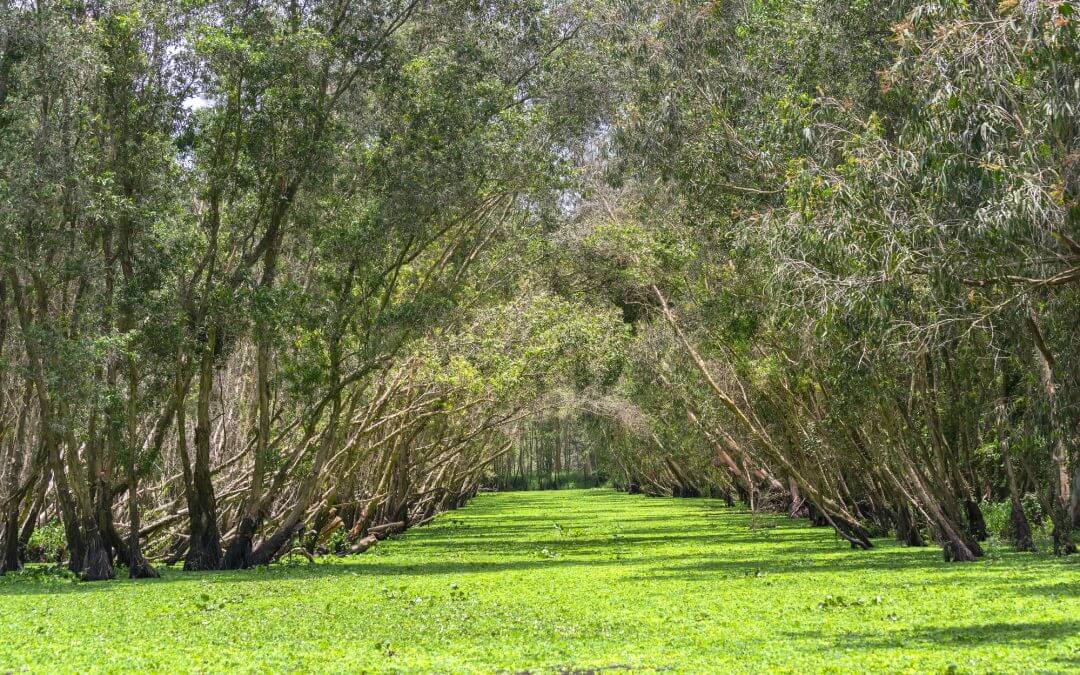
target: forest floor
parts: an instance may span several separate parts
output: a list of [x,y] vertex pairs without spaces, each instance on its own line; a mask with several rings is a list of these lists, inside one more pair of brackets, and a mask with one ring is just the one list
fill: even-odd
[[481,495],[466,507],[360,555],[242,572],[189,574],[167,569],[161,581],[77,583],[38,572],[0,578],[0,671],[69,671],[594,672],[601,671],[744,672],[899,671],[932,672],[1080,672],[1080,564],[990,548],[988,559],[974,564],[945,564],[938,548],[910,549],[883,540],[875,550],[855,553],[829,531],[777,516],[758,516],[708,500],[653,499],[600,490]]

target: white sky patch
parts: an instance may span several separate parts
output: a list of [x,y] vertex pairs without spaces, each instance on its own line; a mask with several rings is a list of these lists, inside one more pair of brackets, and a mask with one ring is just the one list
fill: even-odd
[[210,106],[213,104],[213,100],[199,95],[186,98],[183,102],[182,105],[185,110],[194,112]]

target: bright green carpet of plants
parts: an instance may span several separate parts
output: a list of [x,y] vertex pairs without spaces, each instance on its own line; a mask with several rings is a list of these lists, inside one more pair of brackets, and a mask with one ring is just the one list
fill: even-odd
[[990,560],[966,565],[941,563],[938,549],[906,549],[884,541],[872,552],[852,552],[830,532],[781,517],[757,517],[710,500],[653,499],[600,490],[482,495],[465,508],[356,557],[234,573],[186,574],[168,569],[160,581],[83,584],[39,574],[0,578],[0,671],[145,671],[582,672],[592,669],[689,672],[784,672],[873,670],[932,672],[1080,672],[1080,566],[1044,557],[992,551]]

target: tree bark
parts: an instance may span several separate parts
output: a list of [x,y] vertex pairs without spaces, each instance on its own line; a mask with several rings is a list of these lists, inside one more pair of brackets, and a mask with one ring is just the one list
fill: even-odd
[[1050,497],[1050,515],[1053,526],[1052,536],[1054,553],[1059,556],[1075,553],[1077,548],[1071,537],[1071,520],[1069,514],[1070,487],[1068,469],[1068,457],[1058,408],[1060,404],[1053,374],[1055,360],[1043,336],[1036,314],[1032,311],[1026,319],[1036,347],[1035,352],[1036,369],[1046,402],[1046,426],[1051,445]]
[[210,466],[210,440],[211,426],[210,403],[214,380],[214,365],[217,329],[212,325],[207,332],[207,339],[202,351],[199,367],[199,387],[197,395],[195,438],[195,459],[192,474],[192,483],[189,498],[189,542],[184,564],[184,571],[220,570],[223,563],[220,534],[217,521],[215,497]]
[[1011,452],[1009,421],[1009,409],[1015,382],[1015,378],[1009,369],[1007,360],[1002,358],[1001,373],[1001,395],[997,403],[997,425],[998,441],[1005,471],[1010,500],[1010,540],[1017,551],[1036,551],[1029,523],[1023,509],[1021,497]]
[[330,412],[323,438],[319,441],[310,471],[303,479],[297,493],[297,501],[276,530],[253,551],[251,559],[252,565],[264,565],[270,563],[286,543],[302,529],[301,520],[313,501],[324,467],[337,438],[337,429],[342,406],[338,385],[340,381],[340,344],[335,341],[330,347],[331,355],[330,374],[328,380],[331,391],[335,392],[330,401]]
[[[225,569],[241,569],[253,566],[253,541],[255,535],[262,523],[266,473],[269,462],[270,412],[270,384],[269,379],[271,348],[271,328],[266,317],[260,317],[256,324],[256,388],[257,410],[257,435],[251,482],[239,526],[225,556],[224,565]],[[268,245],[260,287],[265,291],[272,289],[280,240],[279,234]]]
[[[21,569],[23,561],[20,552],[20,506],[26,493],[33,490],[35,481],[41,473],[39,456],[31,464],[30,475],[20,488],[19,482],[24,470],[26,455],[25,447],[29,408],[32,400],[32,384],[26,381],[23,399],[17,424],[10,462],[8,484],[3,494],[8,501],[4,514],[2,535],[3,549],[0,553],[0,574]],[[0,304],[0,313],[4,310]]]
[[127,451],[125,455],[125,464],[128,486],[128,501],[129,533],[126,545],[128,553],[129,577],[133,579],[158,578],[159,574],[146,559],[141,551],[140,536],[140,514],[138,506],[138,473],[136,469],[136,456],[139,445],[137,438],[137,416],[138,375],[135,362],[133,358],[128,363],[129,379],[127,422]]
[[896,517],[896,523],[897,539],[908,546],[921,547],[926,545],[915,519],[910,509],[906,503],[902,502],[898,505]]

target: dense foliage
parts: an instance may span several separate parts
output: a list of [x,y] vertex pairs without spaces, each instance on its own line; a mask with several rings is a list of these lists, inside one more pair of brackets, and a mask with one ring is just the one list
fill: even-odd
[[1018,549],[1034,549],[1032,533],[1048,517],[1055,553],[1076,551],[1071,531],[1080,521],[1080,402],[1077,340],[1080,219],[1078,44],[1072,5],[1066,2],[1001,3],[961,2],[809,2],[641,3],[609,18],[623,95],[613,114],[602,163],[568,234],[574,246],[566,283],[586,296],[602,288],[636,328],[626,370],[600,411],[620,429],[612,446],[625,481],[653,493],[697,494],[719,489],[748,502],[781,505],[832,527],[855,548],[870,548],[872,538],[891,532],[913,546],[933,538],[951,561],[980,558],[987,529],[980,503],[1010,502],[1009,536]]
[[557,483],[573,470],[652,494],[713,495],[811,518],[862,550],[889,533],[911,545],[941,544],[949,561],[980,558],[992,504],[1008,503],[1007,535],[1018,549],[1033,550],[1046,517],[1055,553],[1075,552],[1072,531],[1080,522],[1080,312],[1076,311],[1080,281],[1080,52],[1069,2],[739,0],[734,2],[532,0],[191,2],[5,0],[0,20],[0,571],[58,553],[84,579],[155,576],[154,559],[203,570],[260,566],[291,552],[364,551],[380,538],[463,503],[483,484]]

